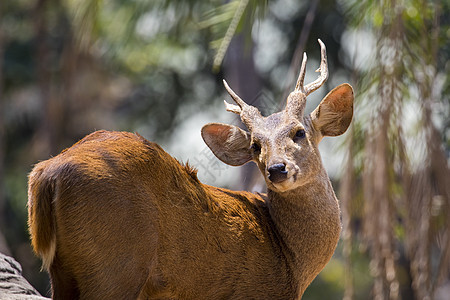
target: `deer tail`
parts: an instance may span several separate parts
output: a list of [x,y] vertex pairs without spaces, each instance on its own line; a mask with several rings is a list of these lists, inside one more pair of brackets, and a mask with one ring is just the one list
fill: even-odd
[[55,179],[45,174],[44,168],[37,165],[29,175],[28,188],[28,225],[31,238],[32,247],[37,255],[40,256],[43,262],[42,268],[48,270],[53,261],[56,250],[56,240],[55,223],[53,209],[53,200],[55,196]]

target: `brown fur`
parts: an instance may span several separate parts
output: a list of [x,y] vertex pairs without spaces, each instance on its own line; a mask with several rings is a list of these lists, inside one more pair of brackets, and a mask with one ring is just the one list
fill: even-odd
[[[36,165],[30,176],[29,205],[29,223],[33,246],[38,254],[47,257],[55,299],[68,299],[78,295],[83,299],[133,299],[140,294],[150,299],[203,299],[238,298],[278,299],[294,297],[296,291],[289,288],[294,281],[289,271],[289,263],[281,247],[282,242],[271,221],[269,212],[262,196],[244,192],[236,192],[204,185],[198,182],[191,169],[182,166],[158,146],[130,133],[98,131],[92,134],[59,155]],[[56,249],[53,253],[48,241],[56,238]]]
[[[149,142],[137,134],[101,131],[92,133],[70,148],[55,157],[37,164],[29,175],[29,229],[34,250],[43,260],[43,266],[50,274],[54,299],[300,299],[307,287],[331,258],[339,238],[340,229],[339,206],[318,151],[318,144],[324,135],[338,135],[346,130],[351,119],[353,108],[353,91],[349,85],[341,85],[328,94],[316,110],[309,116],[303,117],[303,109],[306,96],[297,90],[289,99],[298,99],[297,109],[289,106],[283,111],[264,118],[252,107],[248,107],[233,91],[229,92],[240,106],[226,104],[229,110],[239,113],[249,126],[250,133],[231,125],[213,123],[205,125],[202,130],[203,139],[220,160],[232,165],[239,165],[251,160],[257,163],[267,183],[268,195],[232,191],[202,184],[197,178],[195,169],[187,165],[183,166],[156,144]],[[283,173],[269,174],[280,164],[286,167]],[[297,133],[303,130],[305,134],[299,139]]]
[[[292,299],[300,295],[331,257],[339,236],[339,210],[335,199],[330,185],[323,189],[305,186],[304,191],[287,200],[277,194],[269,203],[264,195],[231,191],[200,184],[192,170],[181,165],[158,146],[130,133],[98,131],[88,136],[68,150],[53,158],[36,165],[30,176],[29,205],[29,225],[35,251],[46,259],[45,267],[49,269],[55,299],[70,299],[78,296],[82,299],[132,299],[141,294],[143,299]],[[324,197],[324,203],[309,201],[310,194]],[[56,249],[51,248],[51,240],[56,240]]]

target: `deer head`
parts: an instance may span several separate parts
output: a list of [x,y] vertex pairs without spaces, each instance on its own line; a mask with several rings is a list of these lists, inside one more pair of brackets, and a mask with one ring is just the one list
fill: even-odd
[[224,82],[225,87],[236,104],[230,104],[225,101],[226,110],[240,115],[241,120],[247,127],[248,131],[243,130],[236,126],[217,123],[209,123],[202,128],[202,136],[205,142],[215,155],[226,164],[237,166],[253,161],[257,164],[263,175],[269,189],[276,192],[287,192],[295,189],[307,183],[316,176],[322,167],[321,159],[318,150],[318,144],[324,136],[336,136],[345,132],[351,121],[353,113],[353,88],[348,84],[342,84],[328,93],[318,106],[310,115],[304,116],[304,112],[307,96],[322,86],[328,77],[328,70],[325,45],[319,40],[321,48],[321,61],[319,69],[320,75],[314,82],[304,85],[307,58],[304,54],[299,76],[294,91],[290,93],[287,99],[285,109],[280,112],[264,117],[257,108],[247,104]]

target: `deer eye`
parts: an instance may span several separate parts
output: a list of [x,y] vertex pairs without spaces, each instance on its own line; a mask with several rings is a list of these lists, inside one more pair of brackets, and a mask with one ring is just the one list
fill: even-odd
[[259,153],[261,150],[261,146],[257,143],[253,142],[255,143],[252,143],[251,148],[254,153]]
[[305,138],[306,134],[304,129],[302,129],[298,130],[295,134],[294,139],[301,139]]

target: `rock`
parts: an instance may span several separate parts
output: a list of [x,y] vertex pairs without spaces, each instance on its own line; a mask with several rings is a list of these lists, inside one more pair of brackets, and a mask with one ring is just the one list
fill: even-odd
[[0,253],[0,300],[35,300],[50,299],[40,295],[37,291],[22,275],[22,269],[20,264],[13,258]]

